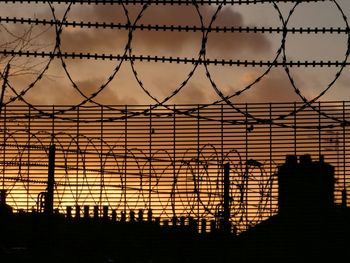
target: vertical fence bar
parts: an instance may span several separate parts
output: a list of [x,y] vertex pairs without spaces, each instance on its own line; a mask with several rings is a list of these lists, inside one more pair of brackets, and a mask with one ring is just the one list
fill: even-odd
[[31,149],[30,151],[31,139],[31,109],[32,108],[28,107],[28,126],[27,130],[28,136],[28,140],[27,157],[27,187],[26,210],[29,211],[29,202],[30,186],[29,182],[30,178],[30,157]]
[[230,225],[230,163],[225,163],[223,166],[224,180],[224,184],[223,182],[224,187],[223,204],[224,209],[223,209],[224,229],[225,233],[229,233],[231,232]]
[[346,173],[346,129],[347,125],[346,120],[345,103],[343,100],[342,107],[342,113],[343,121],[342,128],[342,132],[343,148],[342,146],[343,156],[343,194],[342,201],[344,206],[347,206],[347,200]]
[[78,201],[79,187],[78,188],[79,182],[79,155],[80,149],[79,145],[80,141],[80,107],[78,106],[76,110],[77,118],[77,137],[76,141],[77,145],[76,150],[76,190],[75,203],[76,207],[78,205]]
[[47,195],[47,199],[49,199],[50,200],[45,200],[45,205],[47,213],[53,214],[54,190],[55,183],[54,181],[55,161],[56,149],[54,145],[55,145],[55,124],[56,126],[55,119],[55,105],[52,106],[52,107],[51,126],[52,124],[51,131],[51,139],[49,151],[49,162],[48,179],[47,186],[48,184]]
[[128,153],[128,116],[127,118],[128,107],[129,106],[125,105],[125,109],[124,126],[124,146],[125,150],[124,157],[124,183],[122,188],[124,197],[124,215],[126,215],[127,205],[127,171]]
[[171,202],[173,215],[174,219],[176,215],[176,196],[175,198],[176,186],[177,182],[176,175],[176,107],[177,106],[173,105],[173,182],[172,191]]
[[55,136],[55,107],[53,104],[52,108],[51,121],[51,140],[50,144],[54,144]]
[[200,193],[199,189],[200,173],[200,109],[198,104],[197,106],[197,180],[195,181],[196,185],[197,197],[197,219],[199,223],[200,217]]
[[101,118],[100,126],[100,188],[99,205],[99,209],[101,212],[102,208],[102,200],[104,185],[104,176],[103,157],[103,144],[104,138],[104,122],[103,120],[104,116],[104,112],[103,107],[101,104],[100,111],[100,120]]
[[[222,174],[221,178],[219,177],[222,181],[218,183],[222,184],[222,182],[224,182],[224,174],[221,170],[224,169],[224,135],[224,113],[223,104],[221,104],[221,138],[221,156],[220,167],[222,167],[220,170],[220,171]],[[224,196],[224,186],[222,190],[222,195],[220,196]]]
[[4,106],[3,100],[7,84],[10,67],[10,64],[8,64],[6,68],[1,91],[0,100],[0,116],[4,108],[4,115],[3,119],[4,123],[3,128],[3,136],[4,134],[3,143],[3,175],[2,186],[2,190],[5,190],[5,169],[6,165],[5,164],[6,158],[5,156],[6,152],[5,148],[6,148],[6,124],[6,105]]
[[148,202],[148,209],[151,209],[152,207],[152,168],[152,135],[154,131],[153,127],[152,126],[152,107],[150,104],[149,109],[149,177]]
[[[47,187],[47,191],[45,199],[45,203],[44,210],[46,214],[52,214],[53,212],[54,190],[54,181],[55,159],[55,151],[56,153],[55,144],[55,105],[52,105],[51,122],[51,140],[49,145],[48,160],[48,170]],[[30,149],[30,145],[28,145],[29,147]]]
[[318,104],[319,109],[318,116],[318,142],[319,158],[320,158],[322,154],[322,138],[321,129],[322,131],[321,122],[322,120],[321,119],[322,115],[321,117],[321,104],[319,101]]
[[296,113],[297,107],[296,102],[294,102],[294,154],[296,157],[297,153],[297,111]]
[[297,108],[297,104],[298,103],[294,102],[294,128],[293,126],[294,130],[294,154],[296,157],[297,153],[297,111],[296,113]]
[[273,155],[272,150],[273,152],[273,145],[272,147],[273,142],[272,137],[272,105],[273,104],[269,103],[269,175],[268,180],[270,181],[269,184],[269,196],[270,200],[269,205],[270,203],[270,216],[272,216],[272,199],[273,189],[272,190],[273,183],[272,185],[273,181],[272,172],[273,174],[272,167],[272,161]]
[[7,106],[3,107],[3,109],[4,114],[3,117],[3,165],[2,186],[2,190],[5,190],[5,180],[6,168],[5,170],[6,164],[5,166],[6,158],[6,138],[7,122],[6,117],[7,119]]
[[248,122],[248,105],[246,102],[245,107],[245,162],[244,181],[244,193],[245,197],[243,201],[244,202],[245,224],[245,228],[248,229],[248,156],[248,149],[249,151],[248,144],[248,139],[249,141],[248,134],[248,129],[249,131]]
[[49,148],[49,155],[48,162],[49,160],[48,173],[47,190],[45,204],[45,215],[49,215],[53,214],[54,200],[54,196],[55,176],[55,160],[56,148],[54,143],[52,143]]

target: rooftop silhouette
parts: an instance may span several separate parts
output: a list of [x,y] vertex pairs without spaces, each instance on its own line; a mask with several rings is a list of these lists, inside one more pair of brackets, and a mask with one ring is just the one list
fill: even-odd
[[166,222],[160,223],[159,218],[153,218],[150,210],[145,216],[142,210],[137,213],[131,211],[127,221],[125,214],[119,222],[107,216],[108,206],[101,215],[97,206],[93,210],[93,216],[89,216],[89,206],[84,206],[82,215],[76,216],[49,213],[45,209],[41,214],[37,211],[30,213],[21,212],[13,213],[11,207],[6,204],[6,191],[1,191],[0,222],[1,235],[0,246],[0,257],[3,262],[143,262],[313,262],[324,259],[334,262],[348,256],[350,211],[345,204],[339,205],[334,204],[334,168],[322,159],[313,162],[308,154],[298,157],[288,155],[284,164],[278,168],[279,196],[279,210],[277,214],[238,235],[225,231],[225,224],[222,230],[213,228],[212,231],[199,233],[197,227],[198,222],[192,218],[174,218],[172,224]]
[[312,161],[310,155],[302,155],[298,161],[297,156],[287,156],[284,164],[280,166],[278,171],[279,193],[279,209],[278,214],[264,221],[240,235],[237,242],[239,251],[243,251],[240,255],[238,262],[336,262],[348,258],[349,254],[348,250],[350,229],[350,211],[346,206],[346,200],[340,205],[334,204],[334,167],[324,162],[322,155],[319,161]]

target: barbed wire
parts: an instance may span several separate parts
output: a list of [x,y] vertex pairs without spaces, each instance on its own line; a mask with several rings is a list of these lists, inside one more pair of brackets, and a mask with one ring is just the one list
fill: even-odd
[[[0,129],[0,162],[1,166],[0,177],[5,188],[13,195],[24,190],[34,201],[39,190],[43,191],[46,182],[50,145],[55,144],[56,197],[61,200],[68,200],[80,205],[95,203],[100,204],[98,194],[103,192],[105,201],[111,207],[122,210],[119,206],[123,201],[114,199],[116,194],[125,191],[131,196],[127,202],[131,208],[144,208],[150,199],[153,203],[163,202],[162,206],[156,206],[155,210],[164,212],[163,218],[171,218],[171,195],[179,196],[178,203],[183,202],[187,204],[183,212],[177,214],[196,215],[196,206],[199,201],[202,210],[198,218],[214,218],[220,206],[222,194],[222,163],[230,162],[232,171],[231,195],[234,201],[232,205],[232,220],[239,226],[244,226],[245,222],[239,222],[241,216],[245,216],[247,206],[241,197],[248,193],[256,203],[256,211],[249,203],[249,214],[255,216],[249,220],[254,224],[261,221],[265,213],[270,212],[270,202],[277,188],[272,188],[272,184],[276,182],[275,170],[283,159],[286,152],[292,153],[295,146],[300,143],[298,151],[303,152],[307,149],[316,156],[324,153],[333,164],[338,162],[338,149],[346,146],[348,139],[348,127],[339,127],[334,130],[327,119],[319,120],[316,112],[309,108],[308,112],[295,120],[294,125],[300,123],[301,132],[296,126],[292,129],[273,129],[269,123],[261,123],[248,131],[243,122],[238,125],[218,125],[211,120],[201,123],[177,115],[178,120],[188,125],[177,128],[172,115],[162,115],[158,118],[146,119],[131,123],[129,132],[122,127],[128,123],[118,123],[119,127],[113,125],[105,126],[76,123],[76,126],[62,122],[54,123],[49,119],[40,121],[36,120],[32,123],[30,117],[21,127],[8,121],[5,129]],[[219,112],[223,117],[228,113],[233,120],[239,114],[234,115],[227,104],[223,112],[221,107],[215,106],[205,114],[212,116]],[[335,110],[338,116],[349,110],[349,101],[346,108],[341,104],[320,105],[325,109]],[[257,110],[264,115],[278,114],[270,105],[255,104]],[[261,161],[263,167],[247,167],[246,161],[252,158]],[[330,132],[341,132],[336,147],[332,138],[325,144]],[[305,132],[305,126],[324,122],[324,126],[318,127],[322,135],[315,129]],[[299,141],[287,140],[289,136],[298,132]],[[287,110],[293,104],[283,105],[277,104],[277,109]],[[345,161],[346,153],[340,150],[344,163],[342,169],[347,169]],[[152,134],[156,144],[152,144],[153,140],[148,137]],[[324,148],[320,151],[316,148],[322,144]],[[17,112],[26,108],[17,106]],[[164,116],[168,117],[172,126],[165,120]],[[272,144],[269,150],[263,145]],[[246,179],[252,188],[246,187]],[[77,194],[75,189],[86,194]],[[335,149],[325,149],[328,145]],[[96,111],[89,109],[93,115]],[[13,119],[16,115],[11,116],[5,115]],[[34,127],[45,127],[39,130]],[[82,112],[85,116],[90,113]],[[304,140],[308,135],[309,141]],[[130,141],[130,145],[123,140]],[[341,172],[337,172],[338,179]],[[22,202],[18,207],[24,206]],[[140,204],[134,200],[140,200]],[[197,145],[196,140],[201,143]]]
[[87,4],[104,5],[108,4],[113,5],[126,5],[130,4],[132,5],[137,4],[146,5],[144,4],[165,5],[190,5],[194,4],[201,5],[244,5],[255,4],[278,3],[294,3],[297,1],[301,3],[305,3],[328,2],[333,0],[116,0],[81,0],[75,1],[53,0],[55,1],[39,0],[32,1],[30,0],[1,0],[0,2],[7,3],[19,3],[23,4],[44,3],[72,4]]
[[169,25],[147,24],[133,25],[121,23],[92,22],[74,21],[59,21],[34,18],[14,17],[0,17],[0,22],[6,23],[21,24],[51,26],[57,26],[86,28],[105,29],[117,29],[149,31],[163,31],[194,32],[207,32],[240,33],[281,33],[285,31],[292,34],[338,34],[349,33],[349,28],[333,27],[312,27],[305,28],[301,27],[284,28],[278,27],[244,27],[240,26],[236,27],[235,26],[227,27],[223,26],[209,27],[202,27],[186,25],[187,26],[177,25]]
[[[285,48],[287,34],[286,30],[283,30],[283,36],[281,41],[281,45],[277,52],[276,61],[282,52],[283,61],[286,65],[284,67],[290,81],[293,87],[296,94],[301,98],[304,103],[302,106],[292,111],[287,114],[281,115],[276,119],[283,120],[290,116],[292,116],[305,109],[310,107],[317,112],[323,116],[330,119],[337,121],[343,125],[347,125],[347,121],[343,119],[328,115],[328,114],[322,111],[315,106],[313,104],[327,92],[334,84],[341,74],[346,65],[350,52],[350,34],[348,34],[347,48],[341,68],[335,75],[334,80],[328,85],[326,89],[309,101],[302,93],[300,89],[296,86],[295,81],[291,75],[287,64],[287,60]],[[235,93],[230,96],[225,96],[213,79],[209,70],[206,64],[204,64],[207,74],[207,76],[210,81],[212,86],[223,101],[232,107],[236,111],[241,113],[248,118],[255,119],[253,120],[262,121],[247,112],[245,112],[238,108],[232,103],[230,99],[240,95],[261,81],[261,79],[267,75],[271,69],[271,66],[260,76],[253,81],[252,83],[241,90]],[[273,2],[274,9],[277,11],[280,21],[286,29],[289,21],[296,9],[300,3],[299,1],[296,1],[294,5],[290,10],[286,19],[283,16],[281,12],[279,7]],[[348,20],[346,16],[338,3],[334,0],[333,2],[340,13],[345,23],[347,28],[349,28]],[[216,19],[216,14],[215,14],[211,23]],[[267,121],[273,121],[273,118]]]
[[[343,156],[345,173],[346,143],[347,137],[345,129],[350,123],[343,104],[342,114],[330,114],[318,104],[320,99],[331,90],[349,65],[350,41],[350,30],[347,16],[336,0],[283,1],[253,0],[205,0],[201,1],[179,0],[164,1],[128,0],[124,1],[0,1],[6,4],[48,4],[52,18],[44,19],[17,17],[0,17],[0,23],[53,27],[54,33],[52,48],[44,51],[14,48],[0,48],[0,55],[11,58],[26,57],[34,60],[44,58],[46,63],[30,84],[19,90],[0,69],[0,76],[6,86],[14,95],[1,103],[3,121],[10,121],[50,119],[53,126],[57,119],[78,124],[112,122],[123,120],[127,131],[127,120],[139,116],[158,117],[185,116],[197,121],[198,128],[201,120],[220,123],[232,127],[241,126],[237,133],[248,133],[257,125],[262,125],[270,134],[270,145],[272,141],[272,126],[298,130],[312,130],[318,132],[319,148],[321,144],[321,131],[337,129],[343,131]],[[3,183],[13,193],[19,188],[29,192],[28,185],[44,186],[47,181],[30,177],[31,171],[47,169],[48,143],[56,143],[59,162],[56,167],[60,174],[57,178],[56,187],[62,187],[56,194],[61,203],[65,194],[75,201],[99,203],[102,195],[108,204],[116,203],[118,208],[123,202],[114,200],[115,189],[126,192],[118,198],[123,199],[130,191],[133,200],[124,205],[132,208],[150,206],[151,194],[159,204],[159,212],[171,218],[175,207],[173,195],[180,196],[178,201],[184,208],[180,214],[196,215],[196,205],[201,207],[200,217],[215,217],[220,206],[222,165],[225,160],[232,165],[235,176],[231,188],[233,220],[237,226],[241,225],[247,205],[242,198],[249,190],[257,201],[257,210],[250,222],[257,223],[267,211],[268,200],[273,200],[272,185],[275,179],[274,170],[278,165],[272,162],[272,145],[268,172],[263,168],[252,171],[248,170],[244,162],[248,157],[248,141],[246,141],[246,157],[241,156],[237,149],[226,149],[221,145],[206,144],[195,147],[186,145],[186,150],[181,149],[179,155],[172,149],[152,149],[152,140],[148,149],[129,148],[126,143],[116,146],[113,138],[93,138],[89,135],[56,133],[47,124],[44,131],[32,131],[18,123],[24,130],[8,132],[7,127],[0,130],[4,140],[0,145],[2,153]],[[282,39],[271,59],[212,59],[208,52],[208,42],[214,33],[263,34],[276,34]],[[232,101],[255,87],[276,67],[283,68],[295,93],[302,101],[272,116],[271,105],[269,114],[257,114],[246,105],[238,104]],[[151,31],[200,33],[200,42],[197,54],[191,57],[162,56],[158,55],[136,54],[134,36],[136,31]],[[68,52],[64,50],[64,30],[76,27],[82,29],[109,29],[127,31],[125,44],[119,53]],[[289,34],[311,35],[343,35],[347,37],[344,59],[332,59],[292,60],[286,50]],[[40,107],[31,102],[26,96],[28,92],[35,90],[55,60],[59,60],[70,86],[83,98],[78,104],[65,106]],[[139,87],[153,103],[146,107],[123,107],[101,103],[95,100],[117,76],[123,63],[128,63]],[[275,27],[237,26],[216,26],[225,5],[264,5],[271,4],[281,25]],[[177,64],[190,66],[185,78],[162,99],[157,98],[154,91],[145,84],[136,62]],[[92,60],[117,62],[103,83],[90,94],[86,94],[69,70],[67,60]],[[289,24],[300,4],[313,4],[326,1],[334,6],[343,24],[339,26],[294,27]],[[200,69],[204,69],[205,75],[219,99],[208,103],[179,108],[168,102],[179,94]],[[199,20],[199,25],[159,24],[145,24],[141,23],[147,11],[154,5],[189,5],[194,11],[193,17]],[[290,68],[331,68],[337,69],[332,80],[317,95],[310,99],[303,94]],[[78,5],[119,5],[125,17],[124,23],[67,20],[72,7]],[[247,85],[229,94],[217,82],[210,66],[232,68],[262,68],[262,73]],[[311,111],[319,118],[319,122],[299,124],[290,120],[300,113]],[[216,111],[222,110],[221,105],[238,115],[219,118],[202,112],[216,106]],[[75,117],[77,110],[90,108],[99,113],[92,118]],[[13,111],[10,116],[6,115],[17,102],[28,107],[29,111]],[[211,5],[213,13],[206,20],[201,11],[202,5]],[[132,16],[126,5],[141,5],[141,10]],[[255,189],[246,189],[243,181],[248,179],[259,186]],[[282,12],[279,3],[291,3],[288,12]],[[53,4],[64,4],[63,15]],[[102,115],[107,109],[115,114]],[[35,199],[33,190],[29,198]],[[96,187],[100,192],[96,198]],[[107,192],[113,187],[113,194]],[[12,166],[18,168],[11,171]],[[92,159],[96,162],[91,166]]]
[[350,62],[330,61],[274,61],[239,60],[213,59],[200,59],[184,57],[168,57],[162,56],[162,57],[147,55],[123,55],[82,53],[67,53],[69,52],[60,53],[29,51],[0,50],[0,54],[5,55],[31,57],[53,58],[76,59],[99,60],[131,61],[171,63],[182,64],[214,65],[222,66],[253,67],[329,67],[342,67],[350,65]]
[[[314,104],[333,87],[345,67],[349,65],[348,61],[350,42],[350,31],[347,18],[341,7],[336,0],[317,1],[146,1],[138,0],[134,1],[37,1],[34,3],[45,3],[49,4],[53,19],[41,19],[0,17],[0,22],[6,23],[54,26],[56,33],[55,44],[52,51],[10,50],[4,49],[0,51],[1,55],[14,57],[47,58],[48,62],[35,81],[19,92],[9,83],[7,85],[15,95],[2,105],[6,106],[16,101],[21,101],[37,112],[36,117],[56,117],[72,121],[70,117],[61,117],[64,113],[82,106],[88,103],[111,110],[116,110],[116,108],[95,101],[96,97],[104,90],[115,77],[121,66],[126,61],[130,63],[135,79],[146,95],[155,102],[151,107],[137,112],[128,112],[128,117],[148,114],[154,109],[162,106],[172,111],[172,107],[167,105],[168,101],[174,97],[184,88],[200,66],[204,66],[208,80],[220,99],[211,103],[204,104],[180,113],[190,115],[194,118],[202,118],[196,112],[211,105],[223,103],[227,104],[244,117],[257,122],[268,122],[275,123],[295,114],[309,107],[318,112],[323,116],[336,121],[343,125],[347,125],[348,121],[342,118],[338,118],[321,111]],[[235,106],[232,99],[241,95],[263,80],[274,67],[283,67],[295,92],[305,104],[286,114],[279,116],[274,119],[262,119],[249,113]],[[282,34],[281,43],[273,60],[248,60],[214,59],[207,58],[207,44],[210,34],[220,32],[229,33]],[[142,54],[138,55],[133,54],[133,35],[136,30],[190,32],[202,32],[201,46],[197,58],[149,55]],[[72,86],[83,98],[81,102],[64,110],[49,112],[43,111],[25,99],[26,93],[35,87],[42,78],[54,59],[60,59],[62,67]],[[82,52],[66,52],[61,50],[61,35],[65,27],[96,28],[108,28],[128,31],[128,37],[124,49],[124,53],[118,54],[113,54]],[[348,35],[347,50],[343,61],[335,60],[312,60],[298,61],[288,60],[285,48],[287,34],[344,34]],[[185,79],[171,94],[162,100],[158,100],[144,84],[136,68],[135,61],[142,62],[188,64],[194,66]],[[272,4],[283,27],[223,27],[213,26],[224,6],[232,4]],[[67,67],[66,59],[109,60],[119,62],[105,82],[90,95],[86,95],[72,77]],[[315,3],[318,2],[326,2],[333,3],[344,21],[345,27],[340,27],[288,28],[288,24],[296,8],[302,3]],[[177,4],[184,4],[193,6],[200,21],[200,26],[160,25],[146,25],[138,23],[150,6],[160,4],[172,5]],[[267,68],[264,72],[248,85],[232,94],[226,95],[216,83],[208,67],[210,65],[232,67],[252,67]],[[313,68],[332,67],[339,68],[333,81],[322,91],[312,99],[308,100],[297,86],[290,72],[291,67],[308,67]],[[74,4],[117,4],[121,6],[127,21],[123,23],[88,22],[66,21],[71,9]],[[208,26],[204,26],[203,18],[199,9],[200,5],[210,5],[214,6],[215,11],[211,18]],[[133,21],[129,15],[129,10],[124,6],[130,4],[141,4],[142,8]],[[68,5],[61,20],[57,18],[53,3],[63,3]],[[287,16],[283,16],[277,3],[290,3],[294,4],[290,9]],[[32,1],[0,1],[4,3],[32,3]],[[102,121],[114,121],[118,118],[110,118]]]
[[[193,157],[191,151],[186,151],[183,156],[179,156],[175,159],[168,159],[168,166],[176,165],[176,172],[169,177],[168,172],[157,162],[152,163],[146,158],[139,156],[134,161],[140,164],[134,167],[134,172],[126,171],[118,166],[118,162],[126,162],[124,158],[118,159],[114,165],[116,169],[99,168],[93,169],[83,159],[75,165],[66,165],[68,156],[60,152],[68,150],[57,148],[55,185],[55,193],[60,202],[69,195],[73,196],[74,202],[83,205],[92,201],[98,204],[96,191],[91,190],[98,188],[100,192],[105,192],[105,202],[112,206],[117,208],[114,203],[113,194],[106,189],[117,189],[121,191],[131,191],[133,196],[142,202],[148,203],[150,197],[153,201],[158,200],[164,204],[158,208],[165,218],[170,218],[169,211],[174,201],[170,201],[173,195],[178,196],[178,203],[188,203],[182,212],[177,212],[177,215],[192,215],[196,213],[196,198],[200,204],[202,211],[199,216],[203,218],[217,216],[217,206],[223,196],[219,185],[222,161],[220,157],[220,151],[213,145],[202,145],[200,149],[200,162]],[[10,156],[15,155],[17,159],[0,161],[3,166],[3,175],[2,180],[10,194],[14,194],[22,187],[27,190],[28,198],[35,200],[39,188],[47,186],[47,182],[43,177],[35,175],[36,166],[40,169],[48,167],[48,156],[47,147],[23,144],[21,137],[13,136],[9,133],[5,136],[9,136],[18,143],[13,144],[9,143],[0,145],[0,151],[6,150]],[[257,214],[249,221],[256,223],[262,220],[263,216],[269,208],[266,202],[266,195],[271,191],[270,187],[264,188],[263,192],[252,189],[244,188],[243,179],[247,172],[251,175],[248,181],[271,186],[270,180],[276,180],[260,168],[258,177],[254,175],[254,169],[245,170],[243,166],[243,159],[237,150],[230,149],[229,152],[225,152],[225,161],[230,162],[234,176],[231,183],[232,201],[231,205],[234,215],[231,220],[236,221],[247,212],[244,208],[243,199],[239,197],[246,193],[257,194],[261,196],[258,203],[263,209],[258,211],[249,211]],[[42,161],[26,161],[24,154],[28,149],[32,150],[31,155],[40,154]],[[71,188],[77,188],[88,192],[88,200],[85,200]],[[5,170],[13,166],[18,167],[18,173],[15,177],[12,172],[5,175]],[[106,164],[101,158],[99,153],[94,153],[97,161]],[[148,181],[149,169],[153,170],[152,181]],[[127,201],[131,207],[139,205],[131,201]],[[75,171],[80,171],[79,180],[76,179]],[[122,182],[125,175],[129,183]],[[244,222],[237,222],[237,226],[243,226]],[[26,166],[34,170],[30,174]],[[89,173],[94,175],[93,179],[88,177]],[[138,149],[130,149],[129,154]],[[85,152],[77,151],[81,155],[85,155]],[[168,182],[170,177],[174,182]],[[129,164],[134,160],[128,159]],[[13,149],[19,152],[14,154]],[[240,163],[235,163],[239,159]],[[163,187],[167,185],[167,190]],[[152,187],[148,188],[149,183]],[[147,194],[151,193],[152,197]],[[269,198],[273,198],[272,194]]]

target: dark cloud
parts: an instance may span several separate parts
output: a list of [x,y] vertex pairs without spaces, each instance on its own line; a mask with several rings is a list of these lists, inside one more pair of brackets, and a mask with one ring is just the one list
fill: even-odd
[[[94,99],[96,102],[105,103],[103,104],[115,105],[131,103],[129,101],[125,101],[121,100],[111,89],[108,85],[104,90],[99,93]],[[79,87],[83,94],[85,94],[88,98],[92,94],[96,92],[97,88],[101,86],[102,80],[98,79],[87,79],[89,80],[79,81],[77,82],[77,86]]]
[[[182,50],[184,47],[193,46],[201,47],[202,33],[185,32],[157,31],[144,31],[136,30],[133,34],[133,47],[141,49],[142,52],[166,50],[171,53]],[[66,29],[62,37],[65,47],[71,49],[83,50],[87,47],[100,48],[115,50],[119,44],[119,50],[124,46],[127,40],[127,33],[125,30],[87,29],[72,30]],[[225,33],[218,33],[213,32],[209,33],[208,49],[213,50],[223,57],[243,51],[247,51],[256,53],[269,51],[270,47],[269,41],[263,34]],[[197,26],[201,26],[199,16],[196,10],[193,6],[150,6],[144,12],[137,24]],[[115,7],[97,5],[74,14],[75,19],[86,21],[93,21],[121,23],[126,23],[126,19],[120,6],[117,10]],[[219,13],[218,17],[214,22],[213,27],[219,26],[222,27],[242,27],[247,26],[244,22],[243,16],[231,8],[223,8]],[[216,9],[210,6],[203,6],[200,10],[206,27],[207,26]],[[141,10],[136,6],[128,6],[129,16],[132,24]]]
[[61,47],[65,52],[69,52],[102,53],[121,53],[127,43],[127,36],[126,32],[117,32],[110,30],[99,30],[95,29],[81,30],[67,30],[66,28],[61,36]]
[[[127,41],[127,30],[64,27],[62,35],[61,47],[63,52],[115,53],[121,53]],[[142,31],[138,30],[133,33],[133,46],[135,54],[152,55],[158,55],[183,56],[183,50],[188,48],[199,51],[202,36],[200,32]],[[207,49],[208,58],[214,57],[235,59],[233,55],[249,53],[256,54],[267,53],[272,45],[264,34],[239,34],[210,32]],[[138,24],[197,26],[201,25],[196,9],[192,6],[160,6],[150,6],[143,14]],[[48,81],[46,85],[40,84],[31,95],[32,102],[50,104],[72,104],[79,103],[83,98],[78,92],[73,89],[68,81],[62,83],[58,81],[54,83]],[[126,23],[125,15],[120,5],[92,5],[79,8],[76,6],[68,16],[68,20],[114,23]],[[87,96],[95,92],[103,82],[100,76],[104,76],[106,71],[111,71],[107,63],[97,67],[95,71],[87,71],[82,70],[91,62],[77,59],[66,61],[68,69],[76,83]],[[209,86],[204,77],[201,83],[200,79],[186,85],[180,93],[175,96],[171,103],[204,103],[214,101],[217,97]],[[97,96],[96,101],[106,104],[146,103],[140,99],[128,98],[124,100],[129,91],[128,85],[135,84],[134,76],[130,75],[116,75],[118,79],[123,78],[123,96],[119,92],[117,96],[115,84],[111,82],[105,90]],[[178,65],[179,69],[169,74],[163,74],[165,66],[161,64],[161,69],[152,71],[154,65],[148,64],[146,74],[140,73],[141,77],[145,77],[152,84],[151,89],[162,97],[166,97],[173,87],[169,87],[169,78],[173,84],[176,74],[183,71],[184,65]],[[230,6],[221,10],[213,26],[228,27],[243,27],[247,26],[242,15]],[[207,26],[216,10],[211,6],[202,6],[200,10],[205,26]],[[140,6],[129,5],[128,10],[131,21],[135,20],[140,10]],[[256,100],[259,96],[266,97],[266,92],[254,87],[258,92],[243,98]],[[44,36],[51,41],[55,39],[55,33],[53,29]],[[277,88],[269,93],[275,97],[279,92]],[[266,84],[270,89],[275,85],[271,79],[271,84]],[[48,92],[48,87],[53,85],[56,87]],[[197,53],[191,53],[189,57],[196,57]],[[164,81],[157,79],[160,74]],[[62,78],[66,78],[65,74],[61,74]],[[285,92],[279,94],[283,97]],[[153,72],[148,76],[147,72]],[[198,49],[193,49],[196,45]],[[122,66],[126,69],[127,65]]]

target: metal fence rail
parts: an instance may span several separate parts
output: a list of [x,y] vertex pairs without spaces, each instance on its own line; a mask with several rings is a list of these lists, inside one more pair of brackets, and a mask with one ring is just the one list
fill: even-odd
[[183,217],[209,220],[218,219],[223,211],[223,164],[230,163],[230,217],[233,225],[239,232],[276,213],[278,188],[276,174],[276,167],[283,163],[287,154],[311,154],[313,160],[324,154],[325,160],[336,167],[335,202],[341,202],[341,191],[349,185],[347,158],[347,146],[350,140],[348,124],[350,102],[323,102],[311,107],[299,108],[304,105],[300,103],[238,104],[235,109],[227,105],[190,105],[153,107],[149,106],[79,107],[69,111],[64,111],[70,106],[36,106],[37,110],[23,106],[10,105],[2,109],[0,138],[1,188],[7,190],[9,203],[16,211],[38,209],[38,195],[46,189],[48,169],[48,148],[54,143],[56,148],[54,207],[64,214],[67,206],[98,206],[102,212],[103,205],[116,212],[118,219],[124,213],[152,210],[154,216],[166,220]]

